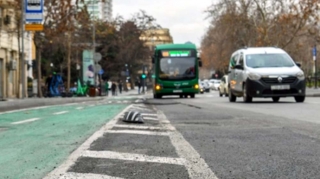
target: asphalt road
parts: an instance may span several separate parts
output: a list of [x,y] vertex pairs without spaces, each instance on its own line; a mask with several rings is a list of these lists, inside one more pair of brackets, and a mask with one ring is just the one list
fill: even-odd
[[181,104],[169,105],[160,105],[156,106],[159,110],[163,111],[172,125],[176,128],[201,156],[209,166],[211,170],[218,178],[225,179],[237,178],[241,179],[246,178],[277,178],[286,179],[301,178],[316,179],[320,178],[320,123],[320,98],[307,98],[305,103],[295,103],[293,98],[281,98],[279,103],[273,103],[271,99],[255,99],[252,104],[243,103],[241,98],[237,103],[229,103],[227,97],[219,97],[217,92],[208,93],[199,95],[194,99],[167,98],[162,100],[168,102],[173,100]]
[[[281,179],[320,178],[320,126],[319,110],[320,98],[307,98],[305,103],[295,103],[293,98],[283,98],[277,103],[273,103],[271,99],[255,99],[252,104],[243,103],[241,98],[235,103],[229,103],[227,97],[218,97],[218,92],[214,92],[197,95],[195,99],[183,99],[172,97],[167,97],[163,99],[152,99],[151,95],[123,97],[95,102],[38,108],[0,113],[0,163],[2,167],[0,171],[0,178],[51,179],[75,178],[114,179],[128,178],[133,179],[204,179],[236,179],[277,178]],[[127,111],[139,111],[145,123],[130,123],[122,121]]]

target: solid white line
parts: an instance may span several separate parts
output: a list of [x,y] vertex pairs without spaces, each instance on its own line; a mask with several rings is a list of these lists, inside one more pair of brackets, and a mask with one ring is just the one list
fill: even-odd
[[[51,179],[55,177],[53,176],[60,176],[60,174],[62,174],[66,173],[69,168],[73,165],[74,165],[77,160],[81,155],[83,152],[84,151],[88,150],[92,142],[96,141],[99,138],[104,135],[104,132],[111,129],[117,122],[119,118],[119,116],[124,114],[132,105],[129,105],[120,113],[111,120],[99,130],[96,132],[90,137],[77,149],[71,154],[65,162],[54,170],[52,171],[46,176],[42,179]],[[96,178],[94,177],[90,177],[87,179]]]
[[34,118],[26,120],[10,123],[12,124],[13,124],[13,125],[26,123],[35,121],[41,119],[39,118]]
[[80,173],[68,172],[64,174],[60,176],[61,175],[57,175],[56,179],[124,179],[122,178],[109,176],[107,175],[94,174],[86,173]]
[[[211,170],[207,164],[197,151],[189,144],[179,132],[175,130],[169,135],[171,142],[175,148],[180,158],[182,158],[186,159],[185,166],[187,168],[190,178],[194,179],[203,178],[218,179],[217,177]],[[159,111],[158,112],[160,121],[161,120],[167,120],[167,119],[163,112]],[[173,128],[173,126],[169,123],[165,124],[164,125],[164,126],[169,128]]]
[[120,134],[118,133],[127,134],[134,134],[149,135],[153,135],[166,136],[170,135],[170,133],[164,132],[157,132],[149,131],[133,130],[109,130],[105,132],[108,133],[116,133]]
[[122,128],[137,129],[153,130],[160,130],[165,128],[159,127],[150,126],[146,126],[130,125],[125,125],[117,124],[113,126],[115,127]]
[[82,157],[101,158],[113,159],[120,160],[126,160],[143,162],[162,163],[169,164],[180,165],[184,165],[185,161],[184,159],[178,158],[162,157],[150,156],[141,154],[127,153],[122,153],[110,151],[85,151],[82,155]]
[[63,111],[54,113],[52,114],[57,115],[68,113],[70,111]]
[[79,110],[83,109],[83,107],[78,107],[75,109]]

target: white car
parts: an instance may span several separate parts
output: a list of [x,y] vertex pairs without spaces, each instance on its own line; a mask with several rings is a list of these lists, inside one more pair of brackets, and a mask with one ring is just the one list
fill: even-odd
[[218,86],[219,95],[221,98],[224,94],[227,98],[229,92],[228,85],[229,87],[228,79],[228,75],[225,75],[221,78],[221,82],[219,88]]
[[218,89],[220,85],[220,83],[221,81],[217,79],[212,79],[209,81],[213,84],[212,85],[211,89],[215,90],[219,90]]

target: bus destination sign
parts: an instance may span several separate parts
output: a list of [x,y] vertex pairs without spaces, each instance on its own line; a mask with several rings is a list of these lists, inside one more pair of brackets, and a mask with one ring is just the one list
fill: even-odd
[[187,57],[191,56],[191,51],[187,50],[181,50],[179,51],[176,50],[172,51],[162,51],[162,56],[165,57]]

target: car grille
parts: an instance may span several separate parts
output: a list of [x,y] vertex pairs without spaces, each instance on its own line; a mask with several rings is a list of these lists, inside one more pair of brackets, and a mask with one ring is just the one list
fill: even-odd
[[264,83],[271,84],[280,84],[278,83],[285,84],[289,84],[294,83],[297,79],[297,77],[283,77],[281,82],[278,81],[278,78],[261,78],[261,79]]

